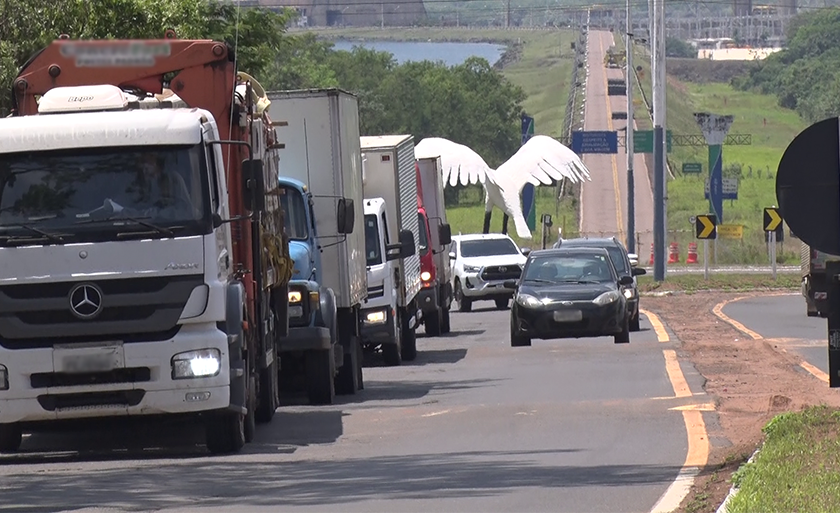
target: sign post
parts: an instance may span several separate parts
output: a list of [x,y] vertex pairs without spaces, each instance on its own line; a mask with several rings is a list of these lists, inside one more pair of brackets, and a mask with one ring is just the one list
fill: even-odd
[[773,280],[775,281],[777,277],[776,256],[776,235],[779,228],[782,223],[782,218],[779,214],[776,206],[764,209],[764,217],[763,221],[764,229],[768,236],[769,256],[771,264]]
[[707,113],[694,113],[695,119],[700,126],[709,148],[709,191],[710,211],[717,216],[719,222],[723,223],[723,188],[722,165],[722,147],[734,118],[731,114],[726,116]]
[[695,218],[696,238],[704,241],[704,279],[709,280],[709,240],[716,240],[717,236],[717,219],[714,214],[696,215]]

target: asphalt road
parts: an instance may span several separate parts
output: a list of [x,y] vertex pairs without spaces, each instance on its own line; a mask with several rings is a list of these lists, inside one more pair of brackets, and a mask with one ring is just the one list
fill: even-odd
[[726,315],[767,339],[782,339],[778,341],[786,350],[798,354],[810,364],[828,374],[827,319],[807,317],[804,298],[799,294],[751,298],[729,303],[722,310]]
[[[0,510],[23,512],[116,507],[130,510],[231,511],[411,511],[648,512],[673,481],[686,458],[688,442],[681,412],[668,409],[694,399],[675,399],[662,347],[646,318],[628,345],[614,345],[612,338],[535,341],[533,347],[510,348],[508,334],[509,312],[486,309],[478,302],[476,312],[452,315],[453,334],[437,339],[420,338],[418,360],[400,367],[384,367],[373,361],[365,370],[365,390],[330,407],[283,406],[270,425],[259,427],[256,438],[241,454],[225,457],[206,456],[198,438],[184,448],[187,433],[175,428],[164,428],[29,436],[21,454],[0,457]],[[696,376],[685,370],[693,391],[701,390]]]
[[[624,148],[618,147],[618,154],[584,154],[583,160],[590,172],[592,181],[583,183],[581,205],[581,234],[600,237],[615,236],[626,243],[627,215],[627,158]],[[626,96],[607,96],[607,79],[624,79],[623,70],[616,68],[608,69],[603,65],[607,49],[614,44],[613,34],[608,31],[589,31],[588,42],[588,76],[586,84],[584,131],[623,130],[627,124],[627,120],[612,120],[612,112],[627,112]],[[641,253],[647,255],[652,240],[653,210],[652,188],[643,155],[638,153],[634,158],[635,215],[635,231],[638,235],[637,247]]]

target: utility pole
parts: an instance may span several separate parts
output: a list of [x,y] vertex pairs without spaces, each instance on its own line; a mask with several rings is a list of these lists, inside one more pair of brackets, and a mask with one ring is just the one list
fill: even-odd
[[666,87],[664,19],[664,0],[653,0],[654,6],[654,40],[652,48],[652,65],[654,69],[652,76],[654,127],[654,202],[654,280],[663,281],[665,277],[666,221],[666,208],[665,156],[665,124],[666,114],[665,109],[666,103],[665,99]]
[[385,18],[384,15],[384,2],[381,2],[380,4],[381,16],[381,29],[384,29]]
[[635,253],[635,203],[634,180],[634,150],[633,146],[634,124],[633,97],[633,41],[631,7],[631,0],[627,0],[626,5],[626,65],[625,69],[626,83],[627,117],[625,144],[627,159],[627,236],[626,241],[628,252]]
[[510,0],[507,0],[506,9],[506,20],[505,25],[506,29],[510,27],[510,14],[511,16],[510,7]]

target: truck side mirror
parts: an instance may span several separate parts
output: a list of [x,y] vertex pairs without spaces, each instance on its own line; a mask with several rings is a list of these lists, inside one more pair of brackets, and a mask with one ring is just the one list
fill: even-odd
[[401,258],[401,252],[402,246],[399,242],[394,244],[386,245],[386,251],[385,260],[390,261],[397,260]]
[[449,224],[441,224],[439,227],[439,234],[440,244],[445,246],[450,244],[452,240],[451,239],[451,228]]
[[456,255],[455,252],[449,252],[449,257],[451,260],[455,260],[456,259]]
[[246,209],[250,211],[261,211],[265,210],[265,188],[263,168],[263,161],[250,159],[242,161],[242,179],[243,201]]
[[355,215],[354,200],[347,198],[341,198],[338,200],[337,211],[337,230],[339,234],[349,234],[353,233],[355,221]]
[[414,234],[409,230],[401,230],[399,233],[399,239],[401,247],[400,254],[400,258],[407,258],[416,254],[416,248],[414,240]]

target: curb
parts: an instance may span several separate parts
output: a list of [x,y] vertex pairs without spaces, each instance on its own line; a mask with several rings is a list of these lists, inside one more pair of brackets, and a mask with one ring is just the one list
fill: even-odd
[[[730,489],[728,494],[724,500],[721,504],[717,509],[715,513],[728,513],[728,506],[733,497],[737,494],[739,489],[733,485]],[[752,463],[764,444],[762,442],[762,446],[759,446],[750,457],[746,463],[747,464]],[[742,465],[739,469],[744,466]]]

